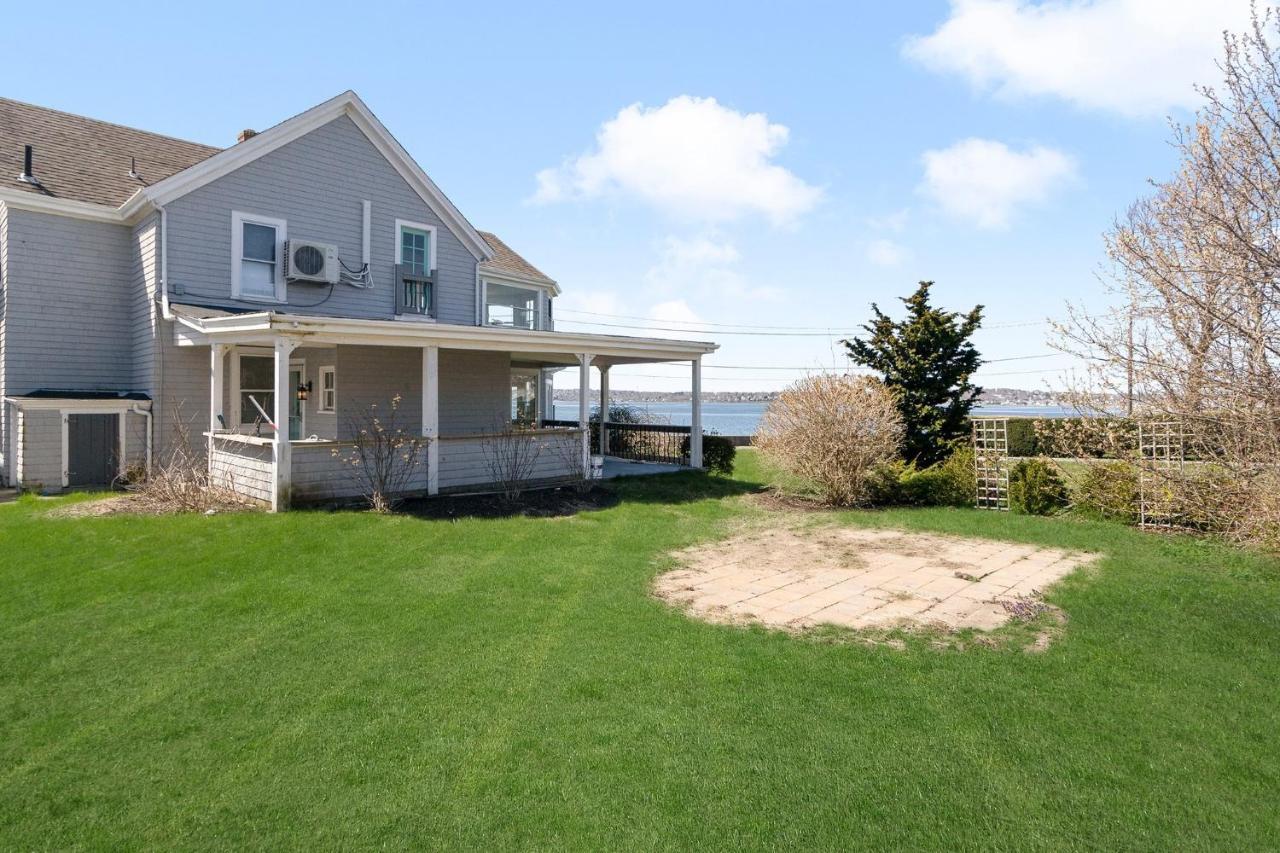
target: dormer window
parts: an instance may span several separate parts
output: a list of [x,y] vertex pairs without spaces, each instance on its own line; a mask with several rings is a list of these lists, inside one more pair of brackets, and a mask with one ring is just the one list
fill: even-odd
[[286,292],[281,261],[284,243],[287,237],[285,220],[234,211],[232,217],[232,298],[251,301],[285,302]]
[[396,314],[417,315],[427,317],[435,317],[435,244],[436,230],[434,226],[396,220],[396,255],[397,263],[395,268]]

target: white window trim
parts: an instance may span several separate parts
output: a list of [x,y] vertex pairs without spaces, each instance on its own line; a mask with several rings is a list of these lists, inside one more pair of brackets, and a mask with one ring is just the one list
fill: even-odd
[[[493,276],[482,276],[479,301],[480,311],[480,325],[485,326],[495,325],[488,322],[487,302],[488,286],[494,284],[515,289],[532,291],[536,294],[535,305],[535,325],[533,330],[543,330],[545,325],[545,302],[547,298],[547,288]],[[500,328],[512,328],[504,326]]]
[[[319,396],[317,400],[317,413],[336,413],[336,397],[337,393],[336,380],[336,367],[331,365],[319,367],[318,378]],[[332,375],[334,379],[333,385],[334,391],[334,405],[326,408],[325,399],[325,378],[326,374]]]
[[[287,287],[284,275],[284,247],[287,240],[287,220],[239,211],[232,211],[232,297],[240,301],[283,303],[287,302]],[[243,227],[244,223],[257,224],[276,228],[275,298],[241,293],[241,275],[243,256]]]
[[[274,358],[274,349],[262,347],[237,347],[233,352],[230,381],[230,407],[231,418],[228,424],[230,430],[236,432],[246,432],[252,429],[252,424],[241,424],[241,386],[240,382],[241,370],[240,361],[242,357]],[[301,371],[302,381],[306,381],[305,359],[291,359],[289,365],[290,370],[297,369]],[[302,418],[301,434],[306,437],[306,404],[301,407]],[[289,393],[296,393],[296,388],[289,389]]]
[[393,254],[394,262],[398,267],[402,262],[402,230],[406,228],[426,232],[428,236],[428,274],[437,270],[437,226],[415,222],[396,218],[395,222],[394,235],[394,249]]

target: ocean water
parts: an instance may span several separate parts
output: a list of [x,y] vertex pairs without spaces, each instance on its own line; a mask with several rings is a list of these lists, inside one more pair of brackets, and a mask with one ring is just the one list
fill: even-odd
[[[753,435],[768,404],[761,402],[703,402],[702,417],[704,431],[725,435]],[[691,405],[687,402],[629,402],[618,400],[615,404],[623,404],[648,413],[656,422],[683,425],[691,424]],[[1047,418],[1068,417],[1075,413],[1064,408],[1047,406],[987,406],[974,408],[974,415],[989,417],[1032,417]],[[555,401],[555,410],[557,419],[573,420],[577,418],[577,403],[570,401]]]

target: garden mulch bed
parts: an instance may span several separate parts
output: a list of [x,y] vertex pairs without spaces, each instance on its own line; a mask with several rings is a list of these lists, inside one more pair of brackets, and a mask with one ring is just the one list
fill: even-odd
[[616,506],[620,500],[612,490],[598,486],[583,494],[570,487],[566,487],[525,492],[513,500],[491,494],[459,495],[446,495],[405,501],[397,509],[398,513],[429,519],[490,518],[521,517],[567,517],[581,512],[603,509]]

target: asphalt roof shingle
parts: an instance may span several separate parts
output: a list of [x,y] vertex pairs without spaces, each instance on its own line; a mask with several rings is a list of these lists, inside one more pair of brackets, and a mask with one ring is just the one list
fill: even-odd
[[[54,197],[119,207],[141,187],[153,184],[218,153],[221,149],[7,99],[0,99],[0,184],[10,189]],[[36,186],[16,179],[22,171],[25,145],[33,146],[33,173],[40,183]],[[141,178],[129,177],[131,157]]]
[[555,281],[543,273],[512,249],[493,233],[481,231],[480,235],[494,252],[495,258],[481,263],[482,271],[491,271],[497,273],[507,273],[553,285]]
[[[220,152],[222,149],[0,97],[0,186],[19,191],[64,199],[119,207],[140,189],[174,175]],[[539,270],[493,233],[479,232],[496,257],[481,264],[481,269],[554,285],[555,281]],[[27,144],[33,146],[33,173],[40,183],[36,185],[17,180],[23,168],[24,148]],[[139,177],[129,176],[131,162]]]

